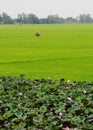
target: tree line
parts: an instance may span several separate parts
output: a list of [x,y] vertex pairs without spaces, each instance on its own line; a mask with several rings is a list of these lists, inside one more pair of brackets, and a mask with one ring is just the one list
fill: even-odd
[[85,24],[89,23],[93,23],[93,19],[90,14],[81,14],[77,17],[76,18],[70,17],[64,18],[60,17],[57,15],[48,15],[47,18],[39,18],[34,14],[33,13],[29,14],[21,13],[17,15],[17,18],[13,18],[6,13],[4,11],[1,15],[0,13],[0,24],[71,24],[76,23],[76,24],[80,23],[82,24],[87,23]]

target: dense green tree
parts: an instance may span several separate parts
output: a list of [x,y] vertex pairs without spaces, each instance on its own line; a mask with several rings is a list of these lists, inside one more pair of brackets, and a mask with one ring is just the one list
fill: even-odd
[[12,24],[13,22],[12,18],[6,13],[3,12],[2,15],[2,23],[7,24]]
[[22,14],[18,14],[17,17],[16,21],[19,23],[22,23]]
[[0,14],[0,25],[2,22],[2,16]]
[[47,23],[52,24],[60,23],[64,23],[64,19],[59,17],[58,15],[49,15],[47,18]]
[[16,22],[24,24],[28,23],[28,18],[27,14],[23,13],[22,14],[18,14]]
[[28,23],[31,24],[39,24],[40,23],[40,19],[35,15],[33,14],[29,14],[28,17]]
[[74,23],[78,23],[77,19],[71,17],[67,17],[64,21],[64,23],[71,23],[69,24]]
[[93,20],[91,16],[89,15],[91,14],[81,14],[83,15],[79,15],[78,20],[79,18],[79,23],[93,23]]

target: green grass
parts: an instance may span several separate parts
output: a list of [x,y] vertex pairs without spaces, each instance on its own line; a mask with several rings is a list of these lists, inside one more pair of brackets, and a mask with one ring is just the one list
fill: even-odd
[[[62,78],[74,80],[89,80],[93,81],[93,25],[21,25],[11,25],[13,26],[7,25],[1,25],[0,28],[0,75],[14,75],[25,74],[27,78],[28,77],[35,78],[43,78],[52,77],[57,79]],[[42,35],[38,38],[34,36],[34,35],[36,31],[39,31]]]

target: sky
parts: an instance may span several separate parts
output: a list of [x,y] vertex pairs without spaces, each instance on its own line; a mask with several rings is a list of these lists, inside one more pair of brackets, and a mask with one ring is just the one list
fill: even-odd
[[93,18],[93,0],[0,0],[0,15],[3,12],[7,12],[10,16],[15,17],[13,18],[17,17],[18,12],[19,13],[22,13],[23,12],[27,14],[31,13],[35,14],[40,18],[44,17],[45,18],[49,15],[54,15],[58,14],[61,17],[65,17],[63,18],[70,17],[76,17],[80,14],[90,14]]

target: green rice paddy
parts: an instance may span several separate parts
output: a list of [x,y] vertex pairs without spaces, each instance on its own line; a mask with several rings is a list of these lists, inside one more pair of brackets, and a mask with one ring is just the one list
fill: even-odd
[[[76,80],[80,81],[83,80],[89,81],[93,81],[93,25],[1,25],[0,28],[0,75],[9,75],[16,76],[21,74],[25,74],[27,76],[25,77],[36,78],[46,78],[51,77],[57,79],[63,78],[73,80],[71,81]],[[36,31],[39,31],[41,35],[40,37],[35,37],[35,35],[34,35]]]

